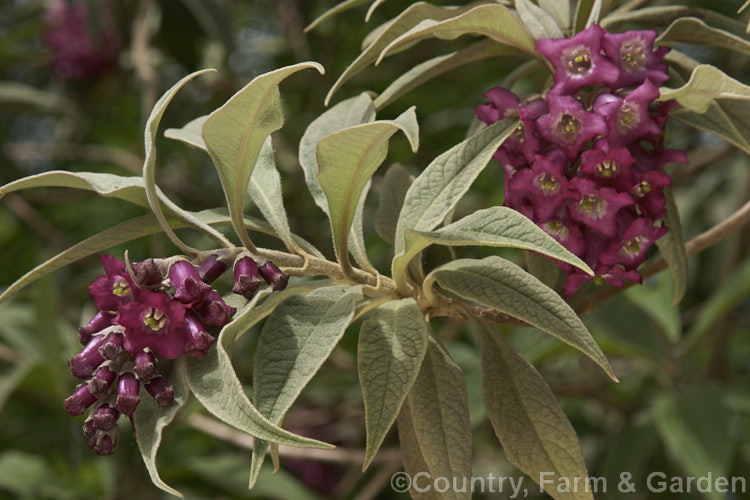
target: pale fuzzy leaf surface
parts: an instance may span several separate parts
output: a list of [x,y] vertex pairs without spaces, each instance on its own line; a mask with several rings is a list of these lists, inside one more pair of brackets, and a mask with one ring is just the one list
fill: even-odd
[[400,49],[430,38],[436,38],[444,40],[453,40],[464,35],[481,35],[500,43],[510,45],[547,64],[547,60],[535,51],[535,41],[520,21],[513,15],[511,11],[502,5],[496,4],[489,4],[478,6],[458,16],[444,20],[425,19],[387,45],[380,53],[375,63],[377,64],[386,56]]
[[409,230],[405,232],[405,253],[396,257],[393,267],[394,274],[405,273],[409,262],[419,253],[432,243],[448,246],[486,246],[518,248],[537,252],[578,267],[593,276],[593,272],[586,263],[566,249],[533,222],[518,212],[510,208],[497,206],[477,211],[449,225],[432,232]]
[[532,36],[537,40],[547,38],[564,38],[564,34],[558,21],[547,11],[534,4],[529,0],[515,0],[515,6],[520,18]]
[[712,133],[728,141],[750,155],[750,101],[740,100],[724,100],[709,103],[708,110],[704,113],[697,113],[684,108],[679,108],[672,112],[671,116],[683,123],[692,127]]
[[377,274],[377,271],[370,261],[366,249],[364,235],[364,218],[365,202],[371,186],[371,182],[369,179],[364,187],[359,200],[353,218],[348,241],[348,248],[350,253],[361,268],[373,274]]
[[[167,221],[159,200],[165,201],[167,197],[158,195],[155,177],[156,161],[156,150],[155,139],[161,119],[168,105],[180,89],[191,80],[196,77],[215,70],[209,69],[195,72],[183,78],[168,90],[155,104],[146,123],[144,136],[145,154],[143,169],[143,177],[146,196],[151,209],[163,230],[174,244],[187,253],[194,253],[194,249],[183,242],[174,232]],[[169,201],[170,206],[175,205]]]
[[[248,398],[232,365],[228,350],[236,337],[243,333],[265,316],[256,312],[255,305],[264,294],[260,292],[231,322],[222,328],[215,348],[210,350],[207,355],[199,358],[192,358],[187,361],[188,384],[194,395],[209,412],[226,423],[257,438],[295,446],[329,448],[328,444],[315,440],[298,436],[282,429],[262,415]],[[276,293],[285,297],[284,291]],[[288,294],[293,294],[295,290],[290,290]]]
[[150,477],[155,486],[168,493],[183,498],[182,494],[165,483],[161,478],[157,470],[156,457],[161,442],[163,430],[172,422],[180,409],[186,403],[188,396],[185,369],[184,356],[174,364],[171,375],[167,381],[174,391],[174,401],[168,406],[164,408],[158,406],[155,401],[145,390],[141,391],[142,397],[133,416],[133,422],[137,444]]
[[671,190],[667,187],[664,191],[667,212],[666,225],[668,229],[667,233],[659,239],[656,243],[662,255],[669,267],[674,283],[674,296],[673,305],[677,305],[682,299],[686,291],[688,276],[688,260],[678,208]]
[[560,27],[567,30],[571,25],[571,19],[570,0],[538,0],[539,6],[554,17]]
[[381,238],[388,243],[393,244],[396,230],[396,226],[399,215],[407,190],[415,178],[408,168],[400,164],[394,164],[388,169],[381,185],[378,208],[375,215],[375,219],[374,223],[376,231]]
[[387,0],[375,0],[371,5],[368,10],[365,17],[365,22],[369,22],[370,19],[372,15],[379,6],[383,4]]
[[317,150],[317,157],[320,170],[317,176],[328,203],[335,250],[340,260],[348,250],[348,238],[355,211],[364,187],[387,155],[389,139],[398,131],[402,131],[410,142],[413,152],[418,149],[418,126],[413,106],[394,120],[373,122],[359,125],[338,131],[320,140]]
[[[421,472],[428,472],[433,477],[458,478],[471,477],[472,465],[472,437],[469,416],[467,388],[463,373],[446,352],[434,339],[430,338],[427,351],[420,371],[404,404],[399,420],[406,420],[407,425],[399,424],[399,432],[414,432],[409,441],[417,444],[404,449],[405,463],[419,463],[420,454],[423,464],[427,466]],[[445,493],[432,493],[429,498],[435,498],[457,500],[467,500],[471,498],[471,492],[452,491],[451,487]]]
[[443,288],[459,296],[517,318],[550,334],[581,351],[599,365],[613,380],[617,380],[605,356],[583,323],[569,305],[553,290],[515,264],[496,256],[491,256],[480,260],[470,259],[459,259],[439,267],[430,273],[424,283],[425,289],[429,289],[435,281]]
[[[404,470],[412,478],[417,474],[429,471],[429,467],[425,460],[421,450],[418,438],[419,434],[414,424],[411,412],[406,404],[404,404],[398,416],[397,423],[399,442],[403,457]],[[435,498],[435,492],[431,491],[427,492],[422,489],[417,490],[412,487],[408,492],[412,499],[417,500],[430,500]]]
[[338,14],[366,3],[372,0],[344,0],[322,14],[307,26],[305,28],[305,33],[313,29],[318,25],[328,19]]
[[499,44],[493,40],[482,40],[455,52],[433,58],[418,64],[404,73],[391,83],[374,101],[375,108],[379,110],[387,106],[408,92],[418,87],[429,80],[454,69],[470,63],[489,58],[518,53],[514,48]]
[[317,156],[317,147],[320,140],[338,131],[354,126],[371,122],[375,119],[376,112],[369,94],[363,93],[358,96],[341,101],[315,119],[308,127],[300,140],[299,151],[299,163],[302,168],[308,188],[315,202],[325,213],[329,214],[327,199],[317,179],[319,168]]
[[700,65],[694,71],[689,81],[683,86],[677,89],[662,88],[658,100],[662,101],[676,99],[680,105],[696,113],[704,113],[708,111],[711,103],[720,100],[730,100],[729,105],[735,100],[750,100],[750,87],[730,77],[714,66],[708,65]]
[[232,97],[221,107],[211,113],[203,126],[202,135],[222,183],[233,225],[243,244],[250,249],[254,248],[244,227],[243,220],[243,210],[247,187],[261,148],[266,138],[273,132],[281,128],[284,119],[280,101],[279,83],[298,71],[313,68],[324,74],[324,68],[317,63],[304,62],[269,72],[257,77]]
[[655,29],[661,31],[669,26],[675,20],[685,17],[693,17],[704,21],[711,26],[734,34],[741,37],[745,35],[745,24],[733,18],[728,17],[714,11],[689,6],[677,5],[667,5],[659,6],[644,7],[624,12],[614,12],[604,17],[600,22],[601,26],[611,32],[618,32],[636,29]]
[[358,373],[364,401],[366,430],[366,451],[363,470],[367,468],[379,449],[388,431],[396,419],[407,396],[419,372],[427,349],[429,330],[423,314],[413,298],[407,298],[396,301],[387,302],[368,314],[360,329],[357,353]]
[[380,52],[394,40],[411,29],[425,19],[444,20],[463,13],[477,5],[484,4],[491,0],[474,1],[468,5],[460,7],[439,7],[426,2],[415,2],[381,29],[376,30],[368,43],[363,49],[361,54],[350,64],[333,85],[325,99],[325,104],[329,103],[333,95],[345,82],[368,66],[376,61]]
[[746,56],[750,54],[750,43],[747,39],[722,30],[711,27],[699,19],[693,18],[684,18],[675,20],[657,39],[658,44],[673,46],[674,42],[690,43],[702,46],[711,46],[735,51]]
[[[318,289],[304,296],[291,296],[278,306],[270,316],[263,327],[255,353],[253,371],[253,400],[258,410],[272,422],[279,424],[288,410],[304,388],[332,352],[353,318],[357,302],[363,297],[359,287],[337,286]],[[267,440],[255,439],[253,448],[250,481],[251,489],[258,477],[268,444]]]
[[178,140],[199,149],[207,151],[207,147],[203,138],[202,133],[203,126],[208,118],[208,115],[204,115],[190,121],[181,128],[170,128],[165,130],[164,136],[171,139]]
[[[542,473],[556,485],[567,479],[572,486],[576,478],[588,477],[581,449],[575,432],[550,388],[534,367],[495,329],[485,322],[480,322],[478,330],[481,354],[482,380],[482,395],[488,417],[509,461],[538,483]],[[552,486],[547,493],[557,500],[593,500],[592,493],[583,491],[564,492]]]

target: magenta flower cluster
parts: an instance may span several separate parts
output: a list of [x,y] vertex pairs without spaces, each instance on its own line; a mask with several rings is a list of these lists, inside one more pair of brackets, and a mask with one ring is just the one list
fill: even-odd
[[[667,231],[664,188],[670,186],[672,180],[661,169],[667,163],[688,161],[683,151],[664,149],[663,131],[674,102],[657,103],[659,88],[668,78],[666,65],[661,62],[669,48],[654,49],[655,31],[633,31],[617,34],[607,32],[596,24],[568,39],[541,39],[535,48],[548,59],[554,68],[554,85],[546,96],[532,97],[522,102],[510,91],[497,87],[484,94],[490,102],[476,108],[477,117],[488,125],[508,117],[519,117],[519,126],[493,156],[501,162],[505,172],[505,205],[523,213],[574,254],[580,257],[595,271],[597,280],[623,287],[623,280],[641,282],[638,266],[643,263],[650,246]],[[590,276],[567,264],[555,262],[567,273],[564,295],[571,297]]]
[[[91,449],[99,455],[111,454],[116,446],[118,434],[117,422],[121,413],[131,418],[140,402],[140,388],[142,384],[160,407],[168,406],[174,400],[174,392],[157,369],[158,358],[175,359],[183,355],[198,357],[204,356],[216,341],[206,328],[221,328],[231,320],[237,310],[227,304],[210,284],[227,269],[227,265],[219,255],[211,255],[196,266],[184,259],[173,261],[149,259],[132,265],[132,275],[122,260],[104,254],[100,259],[106,273],[90,283],[89,292],[99,311],[87,325],[79,329],[79,340],[85,347],[68,362],[73,375],[84,380],[64,402],[65,409],[74,417],[90,409],[83,428]],[[249,256],[240,256],[234,264],[235,283],[234,292],[251,299],[260,285],[259,275],[276,290],[284,289],[289,277],[269,261],[260,266]]]

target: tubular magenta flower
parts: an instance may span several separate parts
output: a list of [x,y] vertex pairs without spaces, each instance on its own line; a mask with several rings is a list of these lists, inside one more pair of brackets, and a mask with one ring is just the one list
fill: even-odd
[[234,273],[235,283],[233,288],[233,292],[243,296],[248,300],[252,299],[261,283],[257,263],[250,256],[244,256],[236,261],[234,267]]
[[120,309],[117,320],[119,324],[125,327],[125,337],[124,344],[125,348],[132,356],[146,348],[150,348],[156,355],[169,359],[175,359],[184,352],[185,341],[184,322],[186,306],[176,301],[171,300],[168,295],[139,288],[136,300],[127,304]]
[[580,194],[579,201],[569,206],[570,218],[596,231],[607,238],[615,238],[617,234],[616,216],[619,210],[623,207],[634,204],[632,198],[626,193],[620,193],[610,188],[598,188],[591,180],[578,177],[571,180],[569,184],[571,191]]
[[575,160],[582,146],[591,139],[607,134],[607,125],[603,118],[596,114],[586,112],[580,102],[569,96],[548,95],[549,113],[537,119],[539,134],[548,141],[556,145],[565,152],[570,161]]
[[132,298],[132,292],[135,285],[127,272],[124,262],[109,255],[101,255],[100,260],[105,270],[105,275],[97,277],[89,286],[89,293],[98,308],[102,311],[112,311],[129,302]]
[[285,289],[288,282],[289,276],[281,271],[272,261],[266,261],[259,269],[259,273],[264,280],[271,285],[273,290],[277,291]]
[[189,262],[185,260],[181,260],[173,263],[169,270],[169,275],[170,281],[175,291],[174,295],[174,299],[189,305],[193,305],[208,294],[213,289],[201,280],[198,270]]
[[616,89],[636,86],[648,79],[659,87],[668,80],[667,66],[661,62],[666,54],[670,49],[666,47],[662,47],[654,51],[653,45],[658,33],[652,30],[647,31],[627,31],[623,33],[605,33],[602,40],[602,46],[607,56],[619,66],[619,76],[609,88]]

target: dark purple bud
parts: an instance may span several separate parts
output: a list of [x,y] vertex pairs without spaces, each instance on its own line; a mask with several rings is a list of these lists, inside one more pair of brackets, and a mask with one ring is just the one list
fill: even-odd
[[146,389],[155,400],[160,407],[165,407],[172,403],[174,399],[174,391],[166,382],[162,377],[157,377],[147,384],[145,385]]
[[84,379],[90,377],[95,369],[104,361],[104,357],[100,353],[99,349],[103,344],[106,338],[102,335],[97,335],[91,339],[79,353],[69,360],[69,368],[73,375],[79,378]]
[[147,382],[159,375],[155,365],[155,357],[151,352],[145,351],[140,351],[135,354],[134,358],[135,366],[134,371],[138,378],[143,382]]
[[72,416],[81,415],[85,410],[95,402],[97,398],[89,391],[88,387],[85,383],[77,386],[77,387],[73,394],[64,400],[64,409]]
[[128,415],[132,415],[139,404],[139,389],[140,385],[134,374],[129,372],[120,375],[117,388],[117,395],[115,403],[115,407],[122,413]]
[[222,327],[229,322],[231,318],[235,313],[236,309],[226,304],[218,293],[212,290],[200,303],[195,306],[196,311],[201,317],[205,326],[215,326]]
[[132,265],[133,273],[137,284],[143,287],[153,287],[158,285],[162,282],[163,278],[161,271],[153,258],[149,258],[149,259],[136,263]]
[[279,291],[287,287],[289,276],[284,273],[271,261],[268,261],[259,268],[259,273],[266,282],[272,285],[273,290]]
[[257,264],[252,258],[245,256],[235,262],[234,269],[235,284],[233,288],[233,292],[241,295],[250,300],[255,294],[260,285],[259,272]]
[[98,398],[106,395],[116,378],[116,373],[106,366],[99,367],[93,376],[86,382],[90,392]]
[[108,431],[115,427],[120,414],[117,410],[105,403],[95,411],[92,417],[94,427],[98,430],[104,431]]
[[195,267],[189,262],[185,260],[180,260],[171,266],[169,272],[170,281],[175,291],[174,298],[180,302],[188,304],[192,304],[198,301],[210,291],[211,287],[202,281]]
[[185,330],[186,334],[185,353],[190,356],[199,357],[204,356],[208,351],[215,341],[215,338],[208,333],[198,317],[190,310],[185,317]]
[[92,438],[96,434],[98,430],[94,421],[92,417],[88,417],[85,421],[83,426],[83,430],[84,434],[87,438]]
[[219,256],[216,253],[201,261],[198,267],[198,272],[201,279],[206,283],[211,283],[224,273],[227,268],[227,264],[219,260]]
[[84,345],[88,343],[93,335],[112,325],[113,316],[105,312],[100,311],[91,319],[87,325],[79,328],[79,341]]
[[109,360],[115,360],[124,350],[123,344],[124,338],[123,334],[118,332],[111,332],[106,338],[102,345],[100,346],[99,351],[103,358]]
[[91,450],[96,454],[101,456],[110,455],[113,453],[117,443],[117,431],[115,427],[111,432],[97,432],[94,436],[90,438],[88,445]]

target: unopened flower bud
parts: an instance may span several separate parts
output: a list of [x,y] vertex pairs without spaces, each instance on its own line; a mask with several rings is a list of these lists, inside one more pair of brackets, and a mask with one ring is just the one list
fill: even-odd
[[134,357],[135,364],[134,371],[138,378],[143,382],[147,382],[159,375],[155,365],[155,357],[151,352],[145,351],[139,351]]
[[120,414],[117,410],[105,403],[94,412],[92,419],[94,426],[97,430],[108,431],[115,427]]
[[86,382],[91,393],[98,398],[106,395],[116,378],[116,374],[107,366],[102,366],[97,369],[93,376]]
[[112,320],[113,316],[105,312],[100,311],[91,319],[87,325],[79,328],[79,341],[84,345],[89,342],[94,334],[112,325]]
[[272,286],[273,290],[279,291],[287,287],[289,276],[281,271],[273,262],[268,261],[259,268],[259,272],[263,279]]
[[190,356],[199,357],[204,356],[208,351],[215,341],[215,338],[208,333],[198,317],[190,310],[185,317],[185,329],[186,335],[185,350],[185,354]]
[[227,268],[227,264],[219,260],[218,254],[214,254],[201,261],[198,267],[198,272],[201,279],[206,283],[211,283],[224,273]]
[[95,369],[104,361],[104,358],[98,349],[104,344],[105,338],[103,335],[97,335],[91,339],[81,351],[69,360],[69,367],[72,374],[77,377],[83,379],[90,377]]
[[209,326],[215,326],[222,327],[227,324],[236,311],[236,309],[226,304],[222,298],[217,292],[212,290],[203,300],[194,307],[195,311],[201,316],[204,325]]
[[108,432],[99,431],[95,433],[95,435],[90,438],[88,445],[91,450],[96,454],[101,456],[110,455],[113,453],[117,443],[117,437],[118,433],[116,427]]
[[134,374],[128,372],[121,375],[118,382],[116,399],[115,404],[116,409],[122,413],[129,416],[133,414],[139,403],[139,389],[140,385]]
[[235,283],[233,288],[233,292],[241,295],[249,300],[252,299],[260,285],[259,270],[256,262],[250,257],[246,256],[237,260],[234,266],[234,273]]
[[162,377],[157,377],[147,384],[145,385],[146,389],[155,400],[160,407],[165,407],[172,403],[174,399],[174,391],[166,382]]
[[149,288],[159,285],[162,282],[163,278],[161,271],[152,257],[143,261],[135,263],[132,266],[134,276],[138,285]]
[[211,287],[202,281],[195,267],[189,262],[185,260],[181,260],[176,262],[170,267],[169,274],[170,281],[175,291],[174,298],[180,302],[187,304],[192,304],[199,300],[211,290]]
[[123,352],[124,348],[123,346],[124,338],[123,334],[119,332],[113,332],[107,335],[102,345],[100,346],[99,351],[105,360],[114,360]]
[[89,390],[87,384],[84,383],[77,386],[77,387],[73,394],[64,400],[64,409],[72,416],[81,415],[85,410],[95,402],[97,398]]

